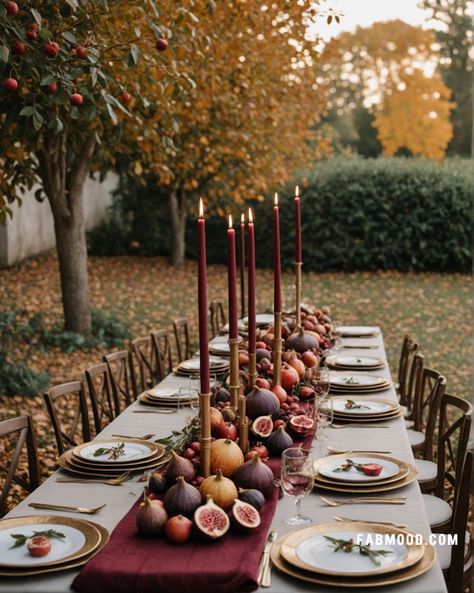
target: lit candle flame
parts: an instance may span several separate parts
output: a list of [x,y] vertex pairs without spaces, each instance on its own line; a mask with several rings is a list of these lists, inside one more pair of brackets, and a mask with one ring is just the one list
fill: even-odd
[[203,203],[203,199],[202,196],[199,200],[199,218],[204,218],[204,210]]
[[295,197],[299,197],[299,187],[298,184],[295,188]]
[[278,194],[279,193],[275,192],[274,197],[274,206],[278,207]]
[[228,218],[229,224],[229,228],[230,230],[233,226],[233,223],[232,216],[230,213]]
[[251,208],[249,208],[248,213],[249,223],[253,223],[253,216]]
[[241,224],[245,224],[245,214],[243,213],[241,213]]

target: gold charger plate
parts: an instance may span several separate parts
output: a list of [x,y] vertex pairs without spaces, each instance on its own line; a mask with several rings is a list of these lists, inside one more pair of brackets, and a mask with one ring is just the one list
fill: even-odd
[[384,576],[366,577],[359,579],[352,577],[347,579],[341,578],[331,577],[327,575],[319,575],[299,569],[286,562],[280,552],[282,545],[289,534],[275,541],[271,548],[270,553],[271,559],[275,567],[282,572],[297,579],[316,584],[339,587],[360,588],[367,588],[387,586],[414,579],[428,571],[433,565],[436,559],[436,555],[434,547],[425,541],[425,552],[421,560],[416,564],[403,571],[396,573],[390,573]]
[[[137,462],[145,461],[151,457],[153,457],[158,453],[164,454],[164,447],[150,441],[144,441],[140,439],[134,439],[115,437],[110,437],[110,439],[99,439],[78,445],[71,450],[72,454],[77,458],[86,461],[91,464],[97,464],[101,466],[113,467],[118,466],[129,465]],[[150,451],[145,456],[135,460],[123,461],[103,461],[82,457],[81,452],[84,449],[93,445],[99,445],[102,443],[136,443],[146,448]]]
[[[314,461],[313,467],[315,474],[315,479],[329,483],[338,485],[365,486],[377,484],[381,485],[404,478],[409,473],[410,465],[408,463],[386,455],[373,453],[353,453],[349,454],[345,453],[343,454],[333,454]],[[340,479],[330,478],[319,473],[319,469],[325,462],[339,459],[341,464],[347,459],[351,459],[355,461],[359,458],[366,458],[368,457],[378,459],[382,461],[387,461],[399,466],[399,471],[395,476],[390,476],[382,480],[371,480],[351,481]]]
[[[406,569],[420,561],[424,553],[424,545],[415,543],[414,536],[411,532],[390,526],[371,523],[347,521],[335,523],[333,522],[310,526],[289,534],[281,546],[280,553],[283,558],[292,565],[309,572],[345,578],[350,577],[362,578],[391,573]],[[407,535],[413,538],[412,543],[403,543],[407,549],[407,555],[400,559],[398,563],[387,566],[380,566],[377,568],[374,564],[374,569],[365,573],[345,571],[343,575],[335,571],[319,567],[317,568],[307,563],[298,556],[296,549],[301,542],[314,535],[330,533],[330,535],[348,531],[354,531],[360,533],[400,534]]]
[[[146,394],[142,394],[137,397],[139,402],[143,404],[148,405],[159,407],[165,407],[169,408],[178,406],[178,400],[159,400],[150,397]],[[189,403],[189,399],[184,399],[183,397],[182,403]]]
[[350,391],[358,392],[359,391],[364,391],[379,390],[383,387],[386,387],[392,385],[387,379],[385,381],[370,385],[350,384],[330,383],[330,388],[337,390]]
[[85,539],[83,546],[75,552],[67,556],[53,561],[34,564],[34,559],[32,556],[32,563],[29,567],[24,565],[17,564],[5,563],[4,559],[0,559],[0,570],[16,569],[22,572],[29,569],[39,569],[76,560],[91,553],[100,544],[101,538],[100,532],[93,526],[86,521],[76,518],[65,516],[41,515],[33,515],[29,516],[1,519],[0,523],[0,530],[16,527],[23,529],[28,528],[25,526],[37,527],[46,524],[54,524],[66,526],[73,528],[81,532]]
[[139,473],[165,465],[169,460],[169,456],[165,456],[155,461],[151,461],[146,464],[139,466],[123,466],[115,469],[111,468],[92,468],[76,465],[70,456],[70,452],[66,452],[58,459],[58,465],[63,469],[69,472],[90,478],[107,479],[117,477],[126,471],[133,473]]
[[406,476],[396,481],[387,483],[385,484],[369,483],[365,486],[346,486],[346,483],[328,483],[320,481],[318,477],[314,479],[314,489],[318,489],[349,494],[362,494],[360,495],[373,494],[395,490],[401,488],[416,480],[418,473],[416,469],[411,465]]
[[399,411],[401,408],[398,402],[394,400],[388,399],[381,399],[377,397],[366,397],[358,395],[352,397],[336,396],[333,397],[333,401],[346,401],[350,399],[356,403],[360,402],[364,402],[380,404],[385,404],[391,407],[389,410],[374,413],[362,412],[356,414],[348,412],[344,410],[332,410],[338,414],[346,414],[352,417],[354,416],[359,417],[369,417],[375,415],[387,415],[396,411]]
[[131,462],[113,466],[113,468],[105,467],[102,465],[91,464],[75,457],[74,454],[65,458],[67,462],[79,468],[83,468],[86,470],[95,470],[100,472],[104,471],[107,472],[111,470],[115,473],[119,472],[121,473],[130,468],[136,468],[147,467],[152,463],[159,462],[165,453],[164,447],[162,452],[158,453],[154,456],[143,461],[137,462]]
[[404,411],[400,410],[396,412],[389,415],[374,416],[363,418],[357,418],[345,416],[341,416],[335,413],[334,414],[334,418],[339,422],[343,422],[348,424],[357,423],[369,423],[374,422],[387,421],[395,419],[403,416],[403,412]]
[[97,547],[87,555],[79,559],[70,561],[41,569],[33,569],[2,570],[0,566],[0,577],[25,577],[63,571],[82,566],[88,562],[92,558],[108,543],[110,535],[107,529],[100,524],[90,521],[84,521],[96,529],[100,535],[100,541]]

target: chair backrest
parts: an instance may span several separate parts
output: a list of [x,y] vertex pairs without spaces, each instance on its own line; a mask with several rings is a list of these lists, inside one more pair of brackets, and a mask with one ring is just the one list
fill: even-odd
[[418,350],[418,344],[414,340],[405,335],[402,345],[400,356],[398,374],[398,380],[399,386],[398,390],[400,402],[401,405],[409,407],[407,400],[407,392],[410,373],[414,357]]
[[419,404],[419,398],[421,395],[421,386],[424,363],[424,357],[421,353],[416,353],[413,358],[410,368],[405,396],[405,404],[408,409],[412,411],[412,418],[416,415]]
[[95,429],[96,435],[120,413],[119,402],[115,399],[111,384],[111,381],[108,368],[105,363],[100,363],[90,367],[85,370],[85,376],[88,388]]
[[[84,385],[83,381],[75,381],[58,385],[50,389],[44,393],[45,402],[52,422],[59,454],[62,455],[65,451],[74,447],[81,442],[88,442],[91,438],[90,427]],[[67,400],[66,404],[62,403]]]
[[168,329],[162,329],[158,330],[151,331],[152,344],[154,352],[154,356],[157,364],[157,369],[158,373],[157,380],[162,381],[166,376],[172,372],[173,366],[170,335]]
[[[0,492],[0,515],[6,512],[6,502],[11,486],[15,483],[30,492],[39,486],[39,466],[38,462],[36,437],[31,415],[26,415],[0,421],[0,438],[18,432],[20,433],[16,438],[16,444],[10,461],[8,467],[2,467],[6,472],[6,478]],[[18,466],[25,443],[26,447],[28,460],[28,480],[17,473]],[[5,455],[2,455],[2,460],[5,460]]]
[[173,326],[176,344],[177,353],[178,357],[178,362],[189,359],[191,356],[188,319],[184,318],[178,318],[173,321]]
[[221,301],[217,300],[212,300],[209,307],[210,313],[210,319],[212,338],[219,334],[226,323],[226,318],[223,306]]
[[471,589],[469,588],[472,571],[472,560],[470,569],[464,574],[464,564],[469,561],[465,553],[466,536],[470,507],[470,497],[474,491],[474,472],[473,468],[474,456],[474,452],[471,450],[466,453],[459,480],[460,484],[454,501],[453,510],[452,528],[451,532],[455,537],[455,541],[451,551],[451,562],[448,571],[447,579],[448,583],[448,591],[451,593],[456,593]]
[[118,403],[120,411],[131,404],[136,397],[137,393],[133,372],[133,364],[131,354],[128,350],[124,350],[107,354],[102,357],[107,366],[111,382],[113,396]]
[[437,453],[437,463],[438,469],[436,489],[435,495],[444,499],[446,481],[457,490],[467,448],[470,433],[472,416],[472,405],[465,399],[445,393],[441,400],[440,408]]
[[441,400],[446,388],[446,379],[438,372],[430,368],[424,367],[421,377],[421,386],[417,387],[416,402],[416,408],[414,416],[414,429],[425,433],[425,439],[422,451],[423,458],[427,460],[433,460],[433,441]]
[[155,348],[153,346],[152,337],[148,336],[134,339],[131,344],[131,350],[134,361],[134,368],[138,367],[138,374],[136,377],[136,385],[139,392],[143,392],[152,387],[158,382],[159,371]]

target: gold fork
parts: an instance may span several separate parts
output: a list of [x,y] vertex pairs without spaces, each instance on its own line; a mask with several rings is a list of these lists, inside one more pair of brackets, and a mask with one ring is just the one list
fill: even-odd
[[56,482],[67,483],[100,483],[109,485],[118,486],[130,478],[130,472],[125,472],[119,476],[115,478],[107,479],[92,479],[84,478],[86,479],[76,478],[64,478],[60,477],[56,479]]
[[404,529],[409,526],[406,524],[396,524],[391,522],[375,521],[368,520],[362,519],[356,519],[339,516],[334,516],[334,519],[339,522],[361,522],[365,523],[382,525],[396,527],[394,528]]
[[29,503],[28,507],[29,506],[33,508],[42,509],[56,510],[74,512],[89,514],[95,514],[106,506],[106,504],[97,507],[91,508],[76,506],[78,507],[55,504],[39,503]]
[[376,424],[371,424],[353,423],[351,424],[343,424],[345,425],[337,424],[331,424],[330,427],[336,429],[341,429],[349,427],[352,428],[389,428],[389,426],[388,425]]
[[142,436],[138,436],[119,434],[112,434],[113,437],[116,437],[129,439],[146,440],[150,439],[154,436],[156,435],[152,434],[146,434]]
[[406,497],[378,498],[362,497],[350,498],[352,499],[338,500],[331,499],[321,496],[319,497],[323,502],[332,507],[335,507],[347,504],[399,504],[401,505],[406,503]]

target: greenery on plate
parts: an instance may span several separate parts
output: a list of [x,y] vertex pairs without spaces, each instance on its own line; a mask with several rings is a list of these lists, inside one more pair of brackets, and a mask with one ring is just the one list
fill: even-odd
[[11,534],[11,537],[15,539],[14,544],[9,548],[16,548],[25,545],[28,540],[32,538],[41,536],[45,537],[49,539],[59,539],[63,540],[66,536],[64,534],[53,529],[41,531],[35,531],[32,535],[16,534]]
[[350,553],[355,550],[358,550],[361,555],[366,556],[376,565],[380,566],[379,556],[385,556],[394,552],[390,550],[374,550],[370,548],[370,544],[368,545],[358,544],[354,543],[353,539],[346,540],[324,535],[324,538],[331,542],[335,552],[342,551],[346,553]]
[[115,446],[109,447],[100,447],[94,451],[93,456],[98,457],[104,455],[109,455],[108,459],[115,460],[125,455],[125,443],[123,442]]

